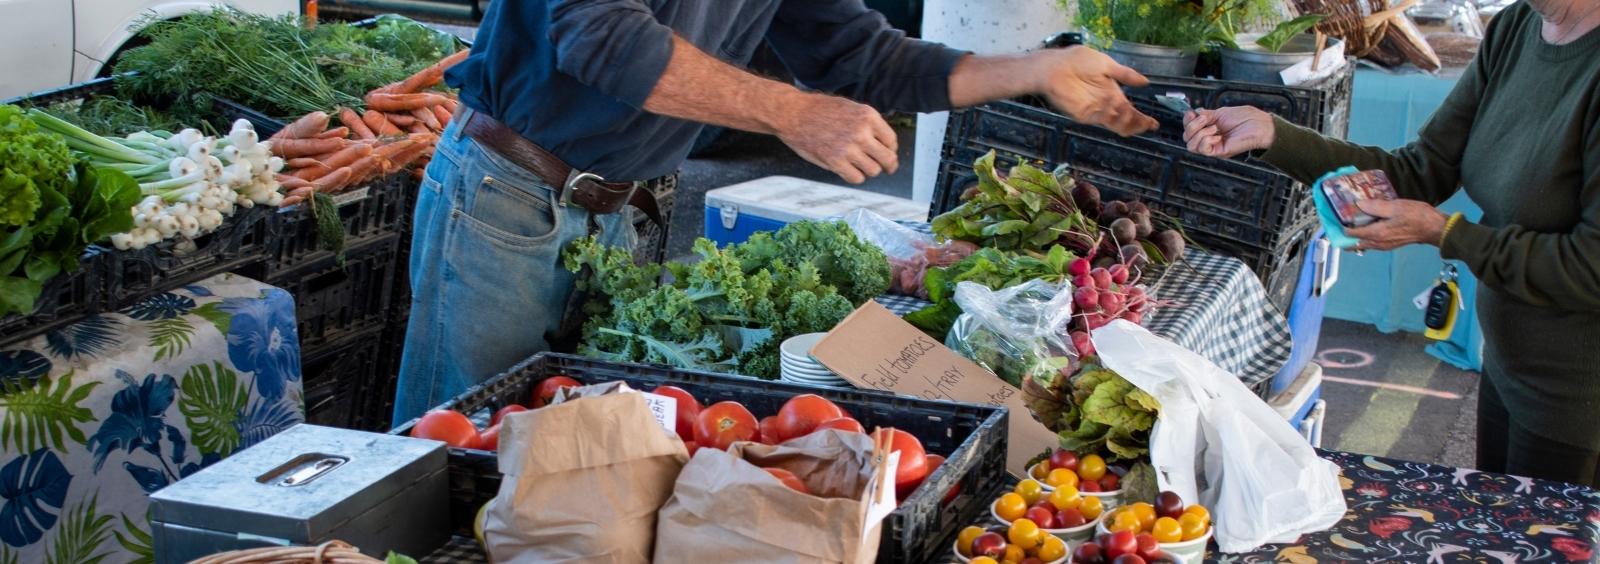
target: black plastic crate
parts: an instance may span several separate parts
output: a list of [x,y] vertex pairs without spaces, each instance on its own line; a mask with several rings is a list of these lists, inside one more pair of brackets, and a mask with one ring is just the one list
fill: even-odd
[[[102,95],[118,95],[115,83],[116,77],[103,77],[54,89],[42,91],[0,102],[19,105],[25,107],[41,107],[64,102],[83,100]],[[252,123],[261,139],[265,139],[285,126],[283,122],[275,120],[233,101],[212,95],[209,99],[211,103],[210,124],[185,124],[191,127],[209,125],[219,133],[227,133],[233,121],[242,118]],[[160,109],[170,106],[171,99],[130,100]]]
[[383,327],[374,327],[365,331],[351,334],[335,342],[320,346],[302,348],[302,383],[308,423],[344,428],[381,432],[386,425],[388,414],[383,414],[382,420],[376,419],[367,400],[376,383],[383,375],[381,359]]
[[238,119],[244,119],[251,123],[257,133],[259,139],[265,140],[283,129],[287,124],[229,99],[212,96],[212,110],[217,113],[220,118],[230,123]]
[[[656,366],[615,363],[545,352],[439,406],[472,415],[528,400],[536,383],[552,375],[569,375],[587,384],[622,381],[637,389],[648,390],[665,383],[681,387],[706,404],[727,400],[738,401],[759,415],[776,413],[783,403],[797,394],[814,393],[834,401],[869,428],[888,425],[909,432],[921,440],[927,452],[946,456],[948,460],[884,521],[878,559],[879,563],[930,562],[948,554],[950,543],[961,527],[975,521],[988,510],[989,493],[996,491],[1009,479],[1004,467],[1009,413],[1001,408],[971,404],[923,400],[874,391],[814,387]],[[494,452],[451,448],[450,457],[451,518],[458,534],[471,535],[473,517],[482,504],[497,495],[501,479]],[[946,504],[942,497],[959,483],[961,494]],[[409,434],[415,419],[390,431],[394,434]]]
[[104,255],[102,274],[108,298],[108,308],[114,310],[132,305],[152,294],[172,290],[219,274],[231,272],[260,279],[263,275],[271,231],[271,210],[261,206],[240,210],[215,231],[192,240],[167,241],[139,250],[116,250],[100,248]]
[[291,270],[275,273],[265,281],[289,292],[295,299],[298,335],[302,347],[313,347],[337,340],[348,334],[387,325],[391,318],[394,282],[399,243],[397,234],[390,234],[348,249],[342,263],[332,256]]
[[64,272],[45,282],[31,314],[14,314],[0,317],[0,345],[17,342],[75,322],[88,315],[101,312],[104,306],[104,294],[101,279],[101,262],[104,256],[97,249],[89,248],[80,259],[79,268],[72,272]]
[[666,258],[666,247],[669,241],[669,232],[675,208],[675,195],[677,184],[677,175],[670,175],[665,183],[654,190],[663,222],[663,225],[657,225],[641,212],[634,210],[633,226],[637,235],[637,243],[634,250],[635,262],[642,264],[663,262]]
[[1172,93],[1183,93],[1194,107],[1211,109],[1230,106],[1253,106],[1279,116],[1288,121],[1337,138],[1344,138],[1348,130],[1356,64],[1352,58],[1333,75],[1308,84],[1294,87],[1259,83],[1226,81],[1200,78],[1161,76],[1149,76],[1149,86],[1125,89],[1125,93],[1137,109],[1158,119],[1161,128],[1146,135],[1183,146],[1181,116],[1156,101],[1155,96]]
[[[399,233],[408,228],[419,183],[408,173],[397,173],[380,178],[366,186],[332,195],[346,232],[346,247],[358,245],[367,240]],[[315,222],[309,204],[304,203],[278,210],[276,219],[278,232],[271,249],[270,275],[276,277],[277,272],[295,269],[304,264],[322,261],[334,257],[334,253],[323,248],[318,241]]]
[[1315,218],[1308,190],[1288,177],[1254,162],[1207,158],[1152,138],[1123,138],[1101,128],[1083,125],[1047,109],[1005,100],[952,113],[943,149],[933,208],[935,216],[959,205],[961,192],[977,182],[971,163],[993,149],[998,166],[1004,169],[1024,160],[1050,168],[1068,163],[1080,177],[1097,186],[1106,200],[1138,200],[1177,220],[1201,249],[1242,259],[1265,278],[1270,253],[1280,249],[1293,229]]

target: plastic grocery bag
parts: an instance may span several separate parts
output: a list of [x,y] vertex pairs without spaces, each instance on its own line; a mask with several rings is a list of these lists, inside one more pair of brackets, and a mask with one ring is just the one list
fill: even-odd
[[957,284],[954,298],[962,311],[946,338],[946,346],[999,376],[1013,386],[1023,387],[1026,375],[1035,370],[1067,371],[1063,374],[1071,375],[1078,356],[1067,336],[1067,328],[1072,318],[1072,292],[1070,286],[1035,280],[995,291],[979,283],[961,282]]
[[484,535],[487,552],[494,562],[573,562],[642,563],[651,561],[658,512],[671,495],[674,483],[688,458],[684,442],[662,428],[648,406],[644,395],[618,382],[563,390],[556,404],[504,417],[498,464],[504,476],[499,492],[485,510]]
[[922,253],[925,247],[932,244],[934,240],[931,234],[921,233],[866,209],[856,209],[845,214],[843,220],[861,240],[881,248],[888,257],[899,259],[909,259]]
[[1186,500],[1196,500],[1212,509],[1217,543],[1223,552],[1244,552],[1268,543],[1291,542],[1301,534],[1330,528],[1342,519],[1347,509],[1338,479],[1338,466],[1317,456],[1313,448],[1278,415],[1235,377],[1199,355],[1129,322],[1115,321],[1091,334],[1102,363],[1161,402],[1161,411],[1151,434],[1151,457],[1161,489],[1174,491]]
[[[654,556],[656,562],[755,562],[780,564],[871,563],[877,557],[882,519],[896,507],[892,477],[898,456],[876,451],[873,440],[866,434],[826,430],[774,445],[738,441],[726,451],[703,447],[683,469],[669,502],[661,509]],[[787,469],[804,483],[810,494],[790,489],[763,468]]]
[[977,250],[977,245],[963,241],[952,241],[937,245],[932,235],[917,231],[865,209],[856,209],[844,215],[843,220],[860,239],[882,249],[891,264],[891,293],[928,299],[923,283],[927,268],[947,266],[960,261]]

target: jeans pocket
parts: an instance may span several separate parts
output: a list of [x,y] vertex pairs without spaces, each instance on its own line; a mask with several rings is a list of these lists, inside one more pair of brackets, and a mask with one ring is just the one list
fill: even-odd
[[504,246],[515,248],[536,247],[555,237],[560,232],[562,213],[552,201],[554,191],[540,183],[530,183],[521,179],[485,174],[475,191],[455,214],[464,227]]

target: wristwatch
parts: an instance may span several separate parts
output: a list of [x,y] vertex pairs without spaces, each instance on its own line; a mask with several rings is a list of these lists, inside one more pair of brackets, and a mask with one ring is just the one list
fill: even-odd
[[1085,44],[1084,35],[1078,32],[1062,32],[1049,37],[1043,42],[1042,47],[1047,48],[1066,48],[1072,46]]

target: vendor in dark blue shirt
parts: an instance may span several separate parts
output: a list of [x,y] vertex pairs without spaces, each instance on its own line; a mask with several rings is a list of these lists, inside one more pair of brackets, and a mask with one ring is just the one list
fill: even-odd
[[[395,411],[396,421],[405,421],[549,346],[546,336],[560,329],[574,279],[558,262],[563,245],[593,232],[612,244],[632,244],[635,236],[624,211],[629,203],[658,220],[650,188],[678,168],[704,124],[775,135],[802,157],[853,184],[898,168],[896,135],[880,111],[938,111],[1027,94],[1039,94],[1076,119],[1129,135],[1153,129],[1157,122],[1132,108],[1119,85],[1143,85],[1144,77],[1083,46],[1006,56],[979,56],[907,37],[858,0],[497,0],[490,6],[469,57],[446,74],[448,84],[459,89],[464,106],[445,133],[427,170],[416,212],[411,268],[414,298]],[[742,69],[764,39],[807,91]]]

